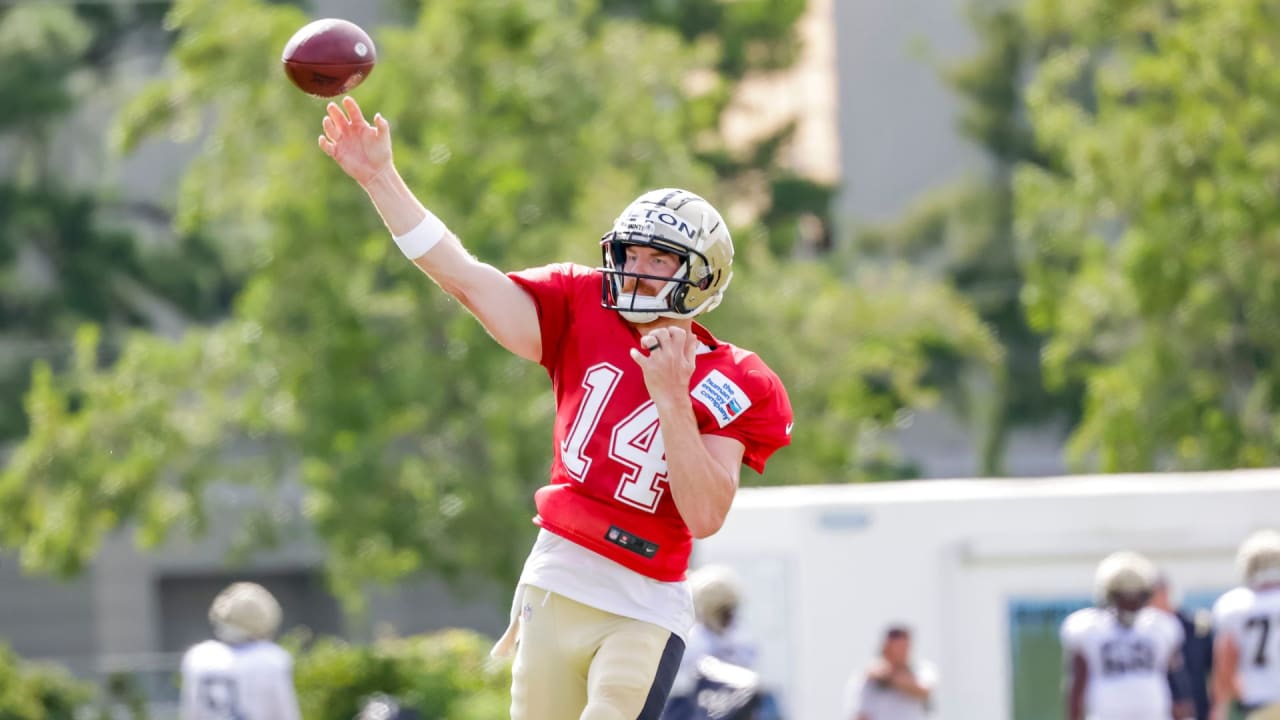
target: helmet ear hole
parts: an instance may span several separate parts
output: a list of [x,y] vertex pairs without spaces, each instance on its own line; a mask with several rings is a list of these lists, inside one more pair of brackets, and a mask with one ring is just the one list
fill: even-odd
[[679,312],[687,312],[685,301],[689,288],[685,285],[679,285],[671,294],[671,305]]

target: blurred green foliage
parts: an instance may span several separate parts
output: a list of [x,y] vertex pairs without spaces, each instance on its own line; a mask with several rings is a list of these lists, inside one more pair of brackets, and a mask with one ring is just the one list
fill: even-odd
[[[533,538],[531,491],[546,480],[553,402],[541,368],[504,353],[466,312],[398,257],[365,196],[314,146],[324,105],[289,86],[278,67],[278,49],[307,18],[298,8],[241,0],[212,4],[192,0],[176,3],[165,22],[175,36],[168,75],[147,87],[123,109],[113,138],[126,153],[167,133],[202,138],[203,149],[182,180],[174,215],[179,235],[211,238],[217,264],[244,281],[229,315],[215,323],[190,326],[177,341],[142,331],[108,354],[95,330],[81,332],[74,361],[64,373],[39,365],[25,404],[32,428],[0,478],[0,542],[20,549],[26,567],[76,573],[112,529],[133,524],[144,547],[162,544],[174,528],[199,532],[212,512],[206,487],[213,481],[239,482],[257,498],[241,514],[243,544],[253,547],[312,531],[327,545],[335,589],[357,607],[361,583],[431,570],[452,578],[475,572],[509,582]],[[624,204],[644,189],[670,184],[698,188],[725,205],[729,196],[688,138],[711,128],[685,81],[691,71],[714,71],[719,54],[658,25],[603,16],[592,1],[547,4],[437,0],[425,6],[414,26],[375,29],[382,63],[356,93],[367,110],[390,118],[401,172],[480,258],[511,269],[560,260],[598,264],[597,238]],[[915,409],[937,400],[926,354],[944,350],[978,373],[998,356],[986,329],[953,293],[902,266],[854,274],[839,257],[801,262],[777,251],[766,225],[738,228],[739,271],[728,303],[708,319],[713,332],[759,352],[786,380],[799,416],[793,446],[778,455],[764,479],[749,476],[747,483],[843,482],[907,475],[884,436]],[[301,512],[282,497],[301,487]]]
[[302,716],[308,720],[351,720],[370,699],[378,695],[390,696],[402,707],[414,709],[424,718],[447,718],[451,720],[498,720],[509,716],[510,663],[493,662],[487,654],[493,641],[469,631],[449,630],[423,636],[383,639],[366,646],[352,645],[337,639],[321,638],[302,651],[296,641],[284,640],[295,652],[295,684]]
[[94,697],[92,689],[88,684],[77,681],[62,669],[54,666],[22,661],[7,645],[0,643],[0,720],[76,720]]
[[1070,454],[1076,468],[1121,471],[1271,466],[1280,462],[1280,364],[1280,206],[1274,201],[1280,170],[1280,132],[1275,113],[1280,93],[1280,69],[1274,35],[1275,7],[1255,0],[1188,0],[1173,4],[1123,2],[1032,0],[1025,8],[1029,31],[1047,54],[1028,90],[1030,119],[1054,169],[1022,166],[1016,180],[1019,249],[1027,265],[1026,308],[1033,326],[1052,337],[1045,350],[1045,371],[1053,383],[1080,381],[1087,386],[1083,418],[1071,439]]
[[[294,682],[302,716],[308,720],[351,720],[371,698],[380,695],[392,696],[402,707],[416,709],[424,718],[448,718],[452,720],[495,720],[509,716],[510,663],[492,661],[488,653],[493,640],[467,630],[446,630],[428,635],[379,639],[367,645],[354,645],[330,636],[313,639],[300,634],[284,637],[281,643],[295,655]],[[130,717],[141,720],[149,717],[148,709],[129,688],[129,676],[112,677],[107,683],[101,698],[112,697],[113,703],[103,702],[91,684],[76,679],[60,667],[22,660],[5,645],[0,644],[0,720],[77,720],[90,717]]]

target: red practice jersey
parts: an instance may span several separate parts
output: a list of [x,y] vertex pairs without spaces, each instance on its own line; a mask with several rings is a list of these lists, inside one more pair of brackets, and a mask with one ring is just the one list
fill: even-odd
[[[649,395],[641,370],[628,353],[639,346],[641,333],[615,311],[601,307],[601,272],[575,264],[556,264],[509,274],[532,297],[537,308],[542,338],[542,364],[550,374],[557,405],[554,438],[556,448],[549,485],[535,493],[538,525],[660,582],[682,580],[687,569],[693,540],[667,488],[667,463],[657,410]],[[710,350],[699,352],[690,385],[692,404],[701,433],[735,438],[745,446],[743,463],[761,473],[772,452],[789,443],[793,417],[787,394],[778,376],[755,354],[720,341],[695,322],[693,332]]]

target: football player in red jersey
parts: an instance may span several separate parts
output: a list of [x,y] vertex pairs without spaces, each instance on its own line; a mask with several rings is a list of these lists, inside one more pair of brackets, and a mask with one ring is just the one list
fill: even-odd
[[510,628],[495,648],[495,655],[514,652],[511,715],[514,720],[659,718],[695,617],[685,576],[694,538],[708,537],[721,527],[735,495],[742,463],[761,473],[770,454],[789,442],[793,413],[780,379],[754,354],[714,337],[693,318],[718,306],[732,276],[733,243],[720,215],[705,199],[684,190],[668,189],[647,192],[625,208],[602,241],[603,268],[556,264],[506,274],[476,259],[412,193],[394,167],[389,124],[380,115],[368,123],[354,99],[329,104],[319,146],[365,189],[402,252],[444,290],[460,301],[504,348],[547,369],[557,402],[551,481],[534,495],[540,532],[517,584]]

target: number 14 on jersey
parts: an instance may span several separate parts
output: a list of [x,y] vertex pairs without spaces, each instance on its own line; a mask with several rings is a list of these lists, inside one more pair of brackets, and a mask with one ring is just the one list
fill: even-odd
[[[628,469],[619,478],[614,496],[620,502],[655,513],[664,493],[668,469],[665,454],[665,444],[660,430],[658,411],[650,399],[636,408],[624,419],[609,428],[608,456]],[[579,482],[584,482],[594,459],[586,451],[587,442],[596,434],[601,418],[623,375],[621,370],[608,363],[600,363],[588,369],[583,380],[584,395],[572,424],[560,449],[561,460],[568,474]]]

